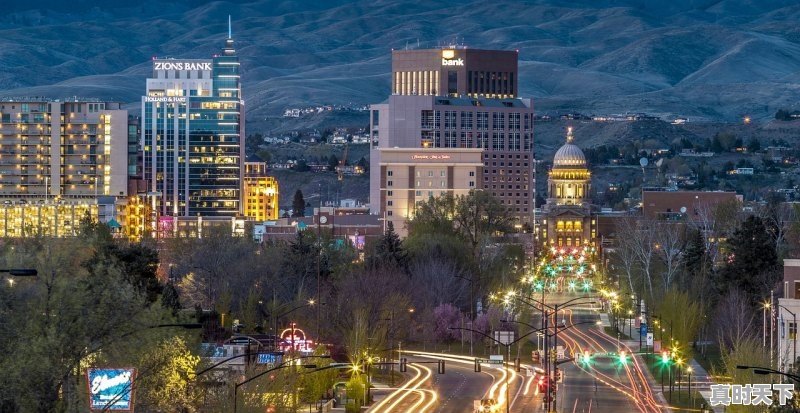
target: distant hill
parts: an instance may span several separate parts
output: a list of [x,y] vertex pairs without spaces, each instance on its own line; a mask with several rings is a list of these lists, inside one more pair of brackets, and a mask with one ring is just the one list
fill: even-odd
[[389,91],[390,52],[391,48],[426,48],[457,41],[476,48],[520,49],[520,95],[534,98],[537,112],[572,110],[589,113],[642,112],[711,120],[736,120],[745,114],[758,118],[770,117],[778,108],[796,109],[800,90],[800,3],[788,0],[705,1],[701,0],[583,0],[566,3],[558,0],[435,1],[381,0],[331,1],[142,1],[133,6],[122,0],[64,2],[51,0],[28,2],[11,0],[0,17],[0,96],[90,96],[129,102],[135,110],[154,56],[203,58],[217,52],[224,42],[228,14],[232,15],[237,49],[242,59],[249,122],[259,125],[288,107],[321,104],[373,103],[384,100]]

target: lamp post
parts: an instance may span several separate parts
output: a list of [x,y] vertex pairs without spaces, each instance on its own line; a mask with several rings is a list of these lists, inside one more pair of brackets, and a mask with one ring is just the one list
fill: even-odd
[[691,366],[687,366],[686,371],[687,371],[688,383],[688,389],[690,405],[690,408],[693,408],[693,395],[691,389],[691,378],[692,368]]

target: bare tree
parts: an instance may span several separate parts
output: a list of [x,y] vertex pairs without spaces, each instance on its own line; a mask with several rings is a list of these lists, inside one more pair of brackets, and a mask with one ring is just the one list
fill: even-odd
[[650,225],[655,243],[655,247],[656,255],[665,267],[662,273],[662,278],[664,291],[668,291],[672,285],[679,272],[683,264],[683,259],[682,255],[685,245],[684,228],[683,224],[664,222],[657,222]]
[[752,309],[752,305],[746,295],[737,290],[732,290],[724,297],[720,301],[717,307],[714,326],[716,326],[718,343],[724,348],[731,348],[734,344],[746,339],[754,336],[755,332],[755,315]]
[[634,285],[634,278],[638,262],[632,239],[638,229],[635,217],[627,217],[618,221],[616,227],[616,244],[613,250],[613,254],[627,279],[629,285],[630,291],[637,291]]

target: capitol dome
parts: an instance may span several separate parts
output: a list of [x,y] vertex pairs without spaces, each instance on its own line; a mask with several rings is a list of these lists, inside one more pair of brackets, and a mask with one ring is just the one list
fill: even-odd
[[573,138],[571,127],[568,131],[567,142],[560,148],[559,148],[554,157],[553,164],[554,167],[586,167],[586,159],[582,150],[577,146],[572,143]]

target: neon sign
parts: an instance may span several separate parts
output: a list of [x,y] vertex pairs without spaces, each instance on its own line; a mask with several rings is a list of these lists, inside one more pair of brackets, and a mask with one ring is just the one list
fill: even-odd
[[288,328],[282,331],[280,335],[280,341],[279,346],[282,351],[298,351],[302,353],[313,353],[313,341],[307,338],[306,334],[303,330],[296,327]]

